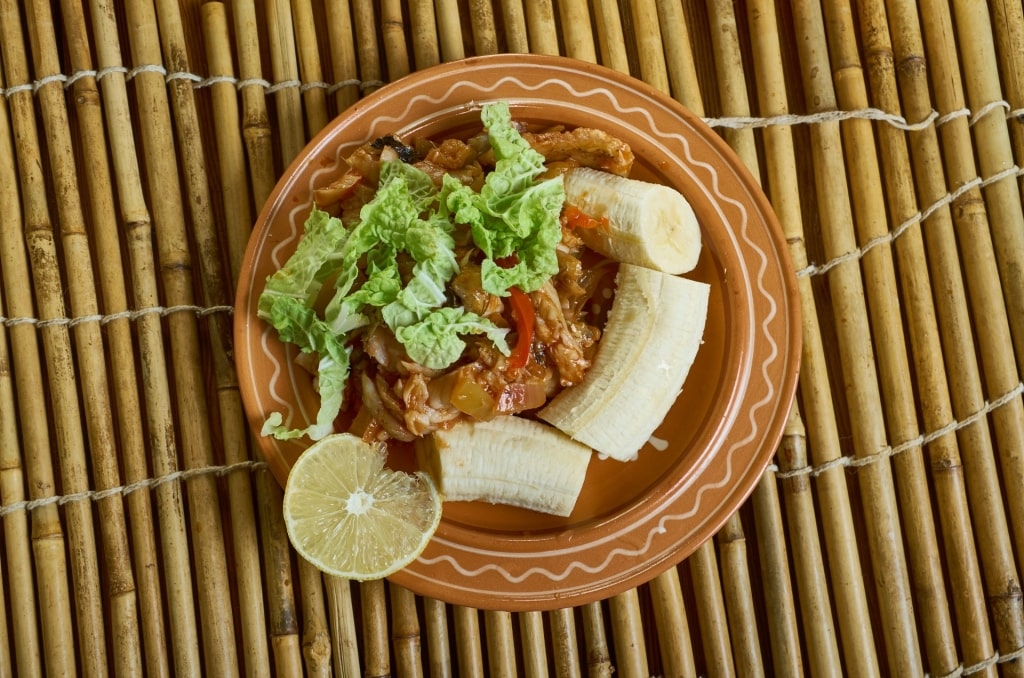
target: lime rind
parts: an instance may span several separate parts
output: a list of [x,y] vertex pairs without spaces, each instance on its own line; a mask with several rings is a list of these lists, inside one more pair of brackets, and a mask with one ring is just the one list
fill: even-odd
[[[359,581],[385,578],[413,562],[425,549],[440,522],[442,499],[431,477],[423,472],[409,473],[385,468],[383,452],[351,434],[333,434],[314,444],[301,454],[292,469],[286,485],[282,509],[289,540],[300,555],[324,573]],[[358,512],[350,509],[358,504]]]

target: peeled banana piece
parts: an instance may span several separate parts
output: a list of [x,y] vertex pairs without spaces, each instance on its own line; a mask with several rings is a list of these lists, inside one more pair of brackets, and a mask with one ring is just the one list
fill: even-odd
[[670,187],[620,176],[594,169],[580,167],[569,170],[563,177],[566,203],[597,219],[608,218],[607,227],[579,229],[578,234],[589,247],[609,258],[673,274],[687,273],[696,266],[701,250],[701,236],[698,221],[690,204],[679,192]]
[[568,516],[572,511],[582,487],[592,452],[589,448],[541,422],[508,415],[485,421],[463,421],[446,430],[436,430],[431,436],[416,441],[419,467],[432,475],[446,501],[478,500],[521,507],[560,516]]
[[538,415],[570,437],[609,457],[622,461],[632,460],[663,420],[679,394],[702,340],[708,307],[710,285],[638,266],[621,264],[615,296],[600,344],[592,365],[582,382],[559,393]]

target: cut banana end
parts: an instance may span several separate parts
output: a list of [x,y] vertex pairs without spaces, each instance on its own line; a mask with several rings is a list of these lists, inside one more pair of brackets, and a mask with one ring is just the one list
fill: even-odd
[[701,235],[698,220],[689,202],[677,191],[671,187],[623,177],[588,168],[574,168],[564,175],[565,201],[593,218],[608,218],[608,227],[579,229],[579,235],[589,247],[609,258],[673,274],[687,273],[696,266],[701,250]]
[[609,457],[623,461],[632,460],[663,420],[679,394],[702,341],[709,299],[710,285],[623,263],[618,276],[615,299],[593,364],[582,382],[560,392],[538,415],[572,438]]
[[488,421],[466,421],[417,441],[417,452],[420,468],[432,475],[446,501],[478,500],[521,507],[560,516],[569,516],[582,488],[592,450],[543,423],[514,416],[501,416]]

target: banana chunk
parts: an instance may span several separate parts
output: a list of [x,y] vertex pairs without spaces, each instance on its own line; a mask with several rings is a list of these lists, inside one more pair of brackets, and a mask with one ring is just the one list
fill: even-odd
[[486,421],[464,421],[446,430],[437,430],[429,437],[418,440],[416,446],[419,466],[434,478],[446,501],[478,500],[521,507],[560,516],[568,516],[572,511],[582,487],[592,453],[591,449],[543,423],[509,415]]
[[570,170],[564,176],[566,203],[597,219],[608,218],[607,227],[579,229],[578,234],[589,247],[609,258],[673,274],[687,273],[696,266],[701,250],[701,235],[698,221],[690,204],[680,193],[671,187],[623,177],[583,167]]
[[615,298],[594,362],[582,382],[559,393],[537,415],[574,439],[609,457],[622,461],[632,460],[663,420],[679,394],[702,341],[709,299],[709,285],[630,264],[621,264]]

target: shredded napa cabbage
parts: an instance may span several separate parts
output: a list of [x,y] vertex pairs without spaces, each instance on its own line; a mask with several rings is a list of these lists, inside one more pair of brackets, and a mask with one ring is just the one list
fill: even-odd
[[[537,181],[545,161],[515,129],[507,102],[485,104],[480,114],[497,161],[479,193],[447,174],[439,192],[428,174],[398,159],[382,162],[379,186],[375,196],[361,209],[358,221],[348,229],[339,218],[313,207],[295,253],[269,278],[258,302],[258,315],[277,330],[281,340],[296,345],[300,351],[318,355],[317,386],[321,402],[315,423],[303,428],[291,428],[279,412],[270,415],[262,432],[283,439],[307,436],[316,441],[332,432],[334,421],[342,407],[351,350],[346,343],[351,332],[379,318],[390,328],[411,359],[431,369],[444,369],[458,360],[465,347],[464,334],[484,334],[505,355],[511,353],[504,336],[509,332],[479,315],[448,305],[447,285],[459,271],[452,234],[455,223],[469,224],[475,245],[486,255],[480,269],[484,290],[503,297],[513,285],[527,292],[537,289],[558,271],[555,249],[561,237],[559,217],[565,197],[561,178]],[[400,252],[414,260],[411,278],[404,285],[396,261]],[[314,306],[325,284],[332,279],[334,288],[321,318]]]

